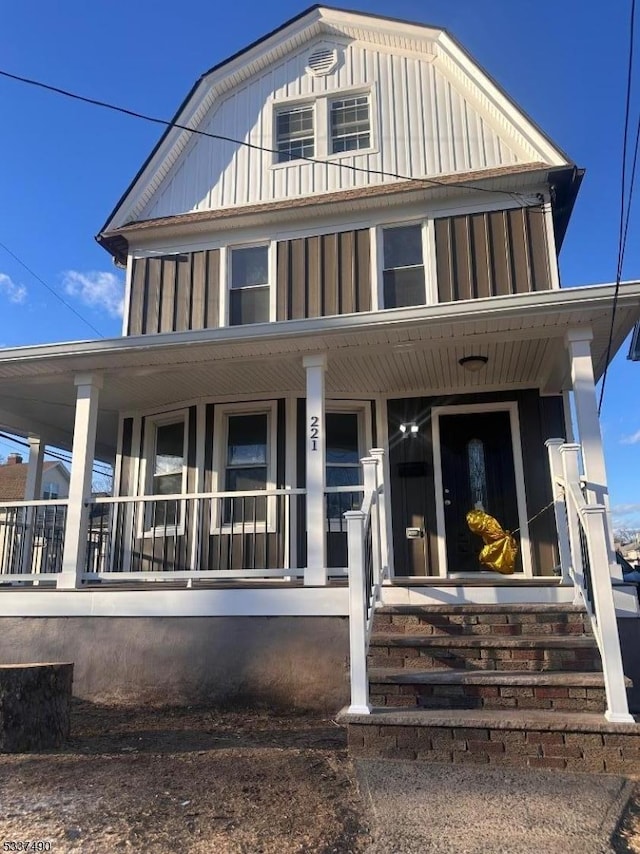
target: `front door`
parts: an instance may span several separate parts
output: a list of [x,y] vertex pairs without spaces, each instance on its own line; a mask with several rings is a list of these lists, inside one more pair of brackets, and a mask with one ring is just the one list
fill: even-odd
[[[497,411],[462,414],[442,414],[439,419],[440,449],[442,477],[442,492],[448,573],[478,571],[483,568],[478,559],[482,543],[479,537],[471,533],[466,522],[466,515],[469,510],[481,509],[495,517],[504,529],[513,530],[519,527],[519,519],[510,418],[508,411]],[[520,553],[516,563],[516,572],[523,571]]]

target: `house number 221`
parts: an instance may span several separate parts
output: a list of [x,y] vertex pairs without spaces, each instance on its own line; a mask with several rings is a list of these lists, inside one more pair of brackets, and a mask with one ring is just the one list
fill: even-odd
[[310,419],[310,434],[311,448],[314,452],[318,450],[319,426],[319,416],[312,416]]

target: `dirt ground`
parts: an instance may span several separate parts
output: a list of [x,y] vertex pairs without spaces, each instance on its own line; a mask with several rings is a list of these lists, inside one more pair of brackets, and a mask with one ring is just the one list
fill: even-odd
[[[0,850],[44,850],[24,843],[50,843],[51,852],[124,852],[132,850],[161,854],[182,851],[222,854],[357,854],[364,851],[370,841],[365,808],[356,784],[354,768],[347,757],[345,731],[330,720],[313,717],[204,709],[126,709],[74,702],[71,741],[61,750],[44,754],[0,755]],[[640,854],[640,793],[639,789],[622,819],[611,849],[618,854]]]
[[52,852],[116,852],[136,849],[161,854],[178,851],[244,854],[360,852],[369,840],[352,765],[347,758],[345,732],[327,719],[193,709],[122,709],[74,703],[71,741],[65,748],[47,754],[0,755],[0,852],[5,842],[50,842]]

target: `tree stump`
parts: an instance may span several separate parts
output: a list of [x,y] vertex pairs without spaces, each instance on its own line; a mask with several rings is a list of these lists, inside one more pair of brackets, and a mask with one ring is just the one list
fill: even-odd
[[15,753],[41,750],[61,746],[68,737],[70,730],[70,707],[73,672],[73,663],[48,663],[41,664],[0,665],[0,752]]

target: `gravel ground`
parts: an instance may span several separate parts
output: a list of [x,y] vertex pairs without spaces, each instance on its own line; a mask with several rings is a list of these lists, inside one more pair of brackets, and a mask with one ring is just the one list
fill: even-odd
[[74,707],[71,742],[62,750],[45,754],[0,755],[0,852],[5,842],[50,842],[52,852],[111,852],[137,849],[162,854],[176,851],[257,854],[300,852],[359,852],[365,848],[368,838],[353,768],[347,757],[344,731],[326,719],[192,709],[167,710],[110,708],[77,703]]

